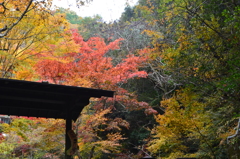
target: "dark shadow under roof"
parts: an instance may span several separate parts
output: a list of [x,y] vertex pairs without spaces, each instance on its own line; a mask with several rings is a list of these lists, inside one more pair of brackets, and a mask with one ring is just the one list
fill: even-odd
[[93,89],[80,87],[60,85],[44,83],[33,82],[0,78],[0,114],[22,116],[34,117],[55,118],[66,119],[67,117],[75,120],[79,117],[80,113],[84,107],[89,104],[89,100],[91,97],[95,97],[99,98],[103,96],[108,97],[113,97],[114,92],[105,90]]

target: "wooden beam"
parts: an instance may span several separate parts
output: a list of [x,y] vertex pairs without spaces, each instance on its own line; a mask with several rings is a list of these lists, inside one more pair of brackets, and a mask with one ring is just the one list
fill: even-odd
[[65,139],[65,159],[72,159],[72,156],[67,155],[67,150],[70,149],[71,145],[71,141],[68,135],[68,131],[71,130],[72,130],[72,120],[70,116],[67,116],[66,120],[66,124]]

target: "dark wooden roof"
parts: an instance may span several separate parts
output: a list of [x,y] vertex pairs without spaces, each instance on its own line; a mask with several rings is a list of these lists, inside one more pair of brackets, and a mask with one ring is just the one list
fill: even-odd
[[66,119],[67,117],[76,120],[84,107],[89,104],[89,97],[95,97],[99,98],[103,96],[109,97],[113,97],[114,92],[105,90],[93,89],[80,87],[60,85],[44,83],[33,82],[0,78],[0,114],[22,116],[34,117],[55,118]]

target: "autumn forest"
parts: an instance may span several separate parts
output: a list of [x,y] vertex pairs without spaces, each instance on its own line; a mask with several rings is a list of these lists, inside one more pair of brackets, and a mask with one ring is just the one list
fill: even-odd
[[[82,17],[69,9],[59,8],[52,10],[52,0],[0,0],[0,78],[13,79],[38,82],[47,81],[52,84],[76,86],[115,91],[114,97],[91,98],[89,105],[85,106],[77,121],[73,123],[74,131],[77,135],[78,151],[73,154],[74,159],[139,159],[146,156],[150,156],[159,159],[193,158],[206,159],[225,159],[240,158],[240,35],[240,0],[141,0],[133,7],[127,5],[119,20],[106,23],[99,14],[93,17]],[[13,159],[64,159],[65,121],[61,119],[10,116],[11,122],[0,122],[0,158]],[[79,7],[92,1],[75,0]]]

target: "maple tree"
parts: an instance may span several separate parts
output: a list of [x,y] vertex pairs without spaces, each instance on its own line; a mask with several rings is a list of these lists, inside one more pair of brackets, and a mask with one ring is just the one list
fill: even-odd
[[[142,78],[148,77],[146,71],[139,71],[139,67],[144,63],[146,57],[137,56],[133,54],[129,54],[118,63],[113,63],[112,57],[108,57],[107,53],[120,49],[119,44],[123,39],[113,40],[109,38],[107,45],[104,39],[97,37],[92,37],[85,41],[76,31],[62,32],[68,29],[68,24],[65,20],[63,14],[56,14],[52,16],[43,8],[37,8],[34,3],[31,3],[36,9],[29,10],[18,23],[12,27],[4,37],[1,43],[3,47],[7,46],[8,48],[2,52],[2,63],[3,76],[9,78],[13,78],[29,80],[47,80],[52,83],[116,90],[116,97],[112,99],[103,98],[99,101],[93,100],[90,109],[95,110],[87,117],[87,122],[81,122],[77,129],[82,130],[90,123],[94,123],[92,127],[87,127],[88,134],[92,134],[92,138],[88,139],[95,141],[89,146],[89,142],[81,139],[87,139],[82,131],[78,132],[80,137],[79,144],[84,150],[79,155],[83,155],[89,152],[97,159],[104,153],[115,152],[119,152],[120,142],[125,139],[122,134],[122,130],[129,129],[129,122],[113,115],[119,111],[128,112],[135,110],[145,110],[146,115],[158,113],[145,102],[139,102],[136,100],[137,96],[122,88],[121,85],[125,84],[129,79]],[[63,150],[61,141],[63,136],[62,127],[63,123],[61,120],[56,128],[55,120],[37,119],[15,119],[11,125],[5,125],[5,132],[19,139],[19,143],[14,145],[15,140],[8,138],[4,141],[14,143],[8,145],[8,157],[12,156],[12,152],[17,156],[33,156],[38,157],[46,155],[56,155],[61,156]],[[106,127],[106,133],[98,133],[104,130],[99,127]],[[15,127],[13,123],[22,123]],[[37,136],[38,141],[34,140],[34,136]],[[100,120],[93,120],[98,116]],[[102,120],[106,120],[106,123],[101,123]],[[33,20],[27,17],[34,17]],[[7,145],[1,144],[4,148]],[[8,12],[10,17],[12,12]],[[19,37],[15,37],[16,33]],[[33,124],[37,124],[36,128]],[[90,151],[89,147],[93,147]]]
[[[64,11],[55,13],[56,18],[47,17],[49,25],[61,28],[57,35],[46,38],[44,44],[40,39],[44,37],[40,35],[38,41],[22,52],[20,60],[25,59],[24,62],[18,62],[15,69],[9,71],[14,78],[39,81],[47,81],[53,83],[112,90],[116,92],[114,98],[91,99],[90,103],[83,111],[80,117],[74,125],[74,130],[78,136],[78,143],[81,151],[74,154],[80,158],[139,158],[146,154],[150,154],[155,157],[168,158],[187,157],[210,158],[227,158],[228,147],[234,147],[237,152],[236,144],[226,142],[227,137],[234,134],[234,128],[239,117],[239,36],[239,2],[223,0],[192,1],[188,0],[183,2],[179,0],[140,0],[137,6],[132,8],[128,6],[119,21],[107,24],[102,22],[101,17],[87,18],[80,18],[73,12]],[[57,130],[53,125],[57,124],[52,120],[52,124],[39,124],[39,128],[48,130],[41,141],[48,146],[40,148],[52,155],[54,151],[59,157],[63,151],[60,144],[56,140],[62,141],[62,131],[63,122],[59,121]],[[7,152],[23,150],[41,146],[25,141],[24,137],[27,132],[15,129],[16,134],[22,132],[21,143],[17,146],[0,144]],[[20,31],[26,27],[21,22],[29,23],[37,29],[34,23],[24,17],[14,28],[20,28],[8,33],[11,38],[17,33],[24,37]],[[13,52],[17,45],[30,44],[31,40],[13,42],[8,53],[14,56]],[[69,31],[62,12],[66,12],[67,17],[73,24],[69,27],[80,29]],[[47,30],[52,33],[56,33],[53,27]],[[27,12],[30,16],[35,16],[34,12]],[[6,47],[9,41],[3,41]],[[7,56],[6,52],[2,51],[2,55]],[[151,115],[155,113],[155,121]],[[231,141],[238,141],[237,137]],[[27,150],[26,156],[30,154]],[[4,28],[4,23],[0,28]],[[4,8],[5,4],[0,6]]]
[[[50,45],[48,50],[37,56],[36,63],[34,66],[36,71],[34,76],[40,80],[48,81],[52,83],[88,87],[102,89],[112,90],[116,91],[114,98],[102,98],[98,101],[93,99],[89,107],[94,110],[91,115],[82,115],[79,120],[85,122],[80,122],[77,128],[80,139],[79,142],[79,146],[83,148],[83,151],[79,153],[84,156],[84,153],[93,154],[97,156],[110,151],[117,151],[117,148],[120,146],[119,141],[124,139],[121,133],[122,128],[127,129],[129,126],[128,122],[118,117],[110,117],[115,112],[122,111],[145,110],[146,115],[155,114],[158,112],[152,108],[145,102],[138,102],[135,95],[120,87],[122,84],[126,83],[130,79],[147,77],[147,73],[138,69],[147,58],[142,56],[136,56],[132,54],[129,55],[120,63],[113,66],[111,57],[105,56],[110,50],[120,49],[119,44],[124,39],[118,39],[114,41],[110,41],[107,45],[101,37],[92,37],[86,41],[74,30],[73,31],[66,33],[64,39],[55,45]],[[89,139],[93,142],[89,146]],[[110,109],[112,114],[108,117]],[[104,130],[107,133],[99,133]],[[106,127],[103,129],[99,129],[99,127]],[[71,45],[71,48],[67,48]],[[83,134],[88,134],[87,136]],[[94,149],[89,149],[91,147]]]
[[[32,6],[33,2],[32,0],[28,0],[24,1],[20,1],[23,3],[18,3],[15,1],[10,1],[10,3],[7,2],[9,1],[2,1],[0,4],[1,10],[0,14],[1,18],[2,20],[2,18],[6,20],[8,18],[12,17],[12,20],[7,20],[7,23],[6,21],[1,24],[1,28],[0,30],[1,34],[0,37],[2,38],[8,35],[8,34],[24,17],[28,11],[32,9],[31,4]],[[17,14],[19,15],[16,15]]]
[[[54,43],[60,37],[63,30],[68,28],[68,23],[64,18],[63,14],[58,14],[52,15],[48,7],[50,7],[50,1],[46,2],[20,1],[2,1],[1,6],[5,8],[4,12],[0,14],[1,18],[3,19],[0,24],[2,26],[6,26],[7,28],[1,30],[0,55],[0,66],[1,72],[0,74],[1,78],[12,78],[26,80],[31,80],[35,78],[32,72],[35,71],[31,68],[35,63],[34,59],[36,55],[47,50],[45,43]],[[1,158],[13,158],[17,156],[31,156],[40,157],[46,155],[48,151],[50,156],[55,154],[51,151],[62,152],[63,148],[63,143],[58,143],[57,137],[60,133],[64,143],[62,132],[54,130],[54,119],[52,122],[48,120],[42,119],[45,124],[47,125],[36,127],[32,125],[40,123],[30,117],[29,119],[14,119],[10,125],[0,124],[4,126],[4,131],[7,135],[7,137],[3,139],[0,145],[1,147]],[[47,126],[54,133],[44,132]],[[62,130],[64,130],[64,125],[62,125]],[[17,123],[20,124],[13,125]]]
[[[128,81],[126,80],[136,77],[145,77],[147,76],[146,72],[142,71],[138,71],[137,67],[143,62],[144,62],[145,58],[132,55],[128,55],[126,59],[124,59],[122,63],[120,63],[115,66],[111,64],[112,58],[103,56],[110,50],[119,49],[118,43],[123,39],[116,40],[106,45],[102,38],[94,37],[90,38],[86,43],[81,36],[74,32],[73,35],[73,39],[75,43],[75,48],[77,44],[80,47],[79,52],[66,53],[62,56],[55,57],[55,55],[48,54],[49,57],[54,59],[46,59],[38,62],[36,66],[36,70],[41,76],[42,80],[56,80],[55,83],[57,83],[63,78],[65,83],[71,85],[81,85],[80,80],[78,84],[74,79],[78,80],[82,78],[88,78],[93,88],[104,88],[104,83],[106,87],[106,85],[111,83],[113,85],[119,83],[123,83]],[[47,54],[42,54],[42,56],[47,56]],[[55,69],[60,70],[56,72]]]
[[[43,2],[21,1],[21,3],[14,1],[4,2],[3,1],[3,5],[6,10],[4,13],[0,14],[3,20],[0,24],[2,26],[6,26],[6,30],[2,30],[2,34],[5,34],[1,37],[0,50],[0,54],[1,58],[0,63],[0,67],[1,71],[0,76],[6,78],[15,78],[22,79],[15,76],[18,71],[17,67],[21,65],[28,65],[25,63],[26,59],[34,55],[29,52],[29,48],[34,49],[35,53],[40,52],[43,47],[44,42],[48,43],[58,36],[61,31],[65,28],[67,28],[68,23],[64,19],[63,15],[52,16],[50,11],[48,7],[50,2]],[[28,4],[27,8],[26,8],[25,4]]]
[[77,129],[77,133],[79,137],[79,146],[81,151],[77,154],[83,158],[98,158],[102,156],[104,152],[105,153],[111,154],[112,153],[119,153],[120,151],[121,143],[120,145],[121,140],[124,140],[124,138],[122,134],[121,135],[121,130],[123,127],[128,128],[129,126],[128,122],[120,118],[116,118],[112,120],[106,117],[107,114],[111,113],[111,109],[110,108],[100,111],[96,112],[92,110],[89,110],[90,106],[88,106],[88,108],[83,110],[81,114],[81,116],[76,123]]

